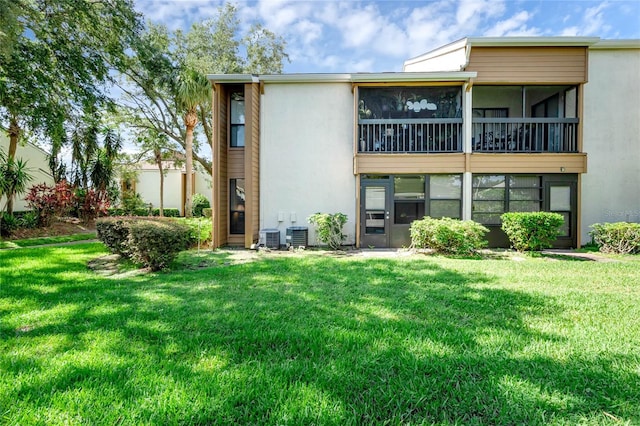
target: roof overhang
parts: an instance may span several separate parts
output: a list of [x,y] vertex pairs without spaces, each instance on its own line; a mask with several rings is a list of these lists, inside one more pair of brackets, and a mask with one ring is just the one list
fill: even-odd
[[420,82],[430,82],[469,81],[477,76],[476,72],[387,72],[383,73],[323,74],[282,74],[252,75],[232,74],[228,75],[222,74],[211,74],[207,76],[209,80],[215,83],[231,84],[236,83],[266,83],[276,84],[299,83],[387,83]]
[[640,39],[621,39],[617,40],[601,40],[597,43],[591,46],[590,45],[590,49],[640,49]]
[[568,47],[585,46],[590,46],[600,41],[600,37],[567,37],[559,36],[557,37],[472,37],[466,38],[466,45],[473,47],[516,47],[527,46],[531,47],[564,46]]
[[225,83],[230,84],[234,83],[238,84],[249,83],[259,83],[258,76],[255,74],[208,74],[207,77],[211,82],[218,83]]

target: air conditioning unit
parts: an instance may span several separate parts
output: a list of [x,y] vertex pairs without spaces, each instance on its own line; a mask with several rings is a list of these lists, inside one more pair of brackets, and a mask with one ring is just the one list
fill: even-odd
[[308,243],[308,227],[288,227],[286,231],[286,243],[287,247],[291,247],[295,248],[302,247],[307,247]]
[[277,229],[263,229],[259,231],[259,246],[277,250],[280,246],[280,231]]

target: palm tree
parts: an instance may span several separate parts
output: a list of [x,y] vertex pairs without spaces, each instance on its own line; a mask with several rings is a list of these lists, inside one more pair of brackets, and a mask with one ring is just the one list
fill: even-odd
[[203,75],[193,70],[189,69],[178,76],[175,88],[175,95],[178,107],[184,112],[184,123],[186,127],[185,149],[186,187],[185,217],[192,217],[192,195],[193,151],[193,133],[198,121],[197,108],[200,105],[208,101],[211,95],[211,87],[207,78]]
[[13,204],[15,196],[23,193],[27,190],[27,185],[32,179],[31,171],[27,166],[27,161],[23,161],[20,157],[16,159],[8,156],[6,156],[0,151],[0,198],[2,195],[6,196],[6,210],[9,215],[13,214]]

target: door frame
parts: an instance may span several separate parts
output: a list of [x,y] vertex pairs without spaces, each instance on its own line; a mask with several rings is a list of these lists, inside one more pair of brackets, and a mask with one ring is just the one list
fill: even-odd
[[[360,182],[360,228],[359,230],[361,247],[389,248],[391,239],[391,228],[393,208],[393,181],[390,177],[387,179],[362,179]],[[385,190],[385,206],[383,219],[385,232],[384,234],[366,234],[367,217],[366,202],[366,188],[370,187],[383,187]]]
[[[577,207],[577,182],[573,181],[551,180],[544,181],[544,200],[545,210],[549,212],[565,213],[569,213],[569,236],[559,236],[553,244],[555,248],[575,248],[577,244]],[[562,210],[551,210],[551,187],[570,187],[570,211]]]

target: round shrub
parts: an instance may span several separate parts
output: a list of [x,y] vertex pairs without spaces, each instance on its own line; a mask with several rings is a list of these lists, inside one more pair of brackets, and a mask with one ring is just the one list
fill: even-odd
[[485,238],[488,229],[477,222],[471,221],[462,221],[450,218],[435,219],[427,216],[422,219],[414,221],[410,226],[411,246],[415,248],[429,248],[441,253],[461,255],[469,255],[486,246],[487,242]]
[[590,233],[594,243],[598,245],[600,251],[606,253],[629,254],[635,254],[640,253],[640,223],[617,222],[615,223],[606,223],[602,224],[598,223],[591,225],[592,230]]
[[502,229],[508,237],[513,248],[519,251],[538,251],[552,246],[553,241],[555,241],[559,234],[559,228],[563,225],[564,221],[563,216],[557,213],[547,212],[509,212],[501,215],[502,225]]

